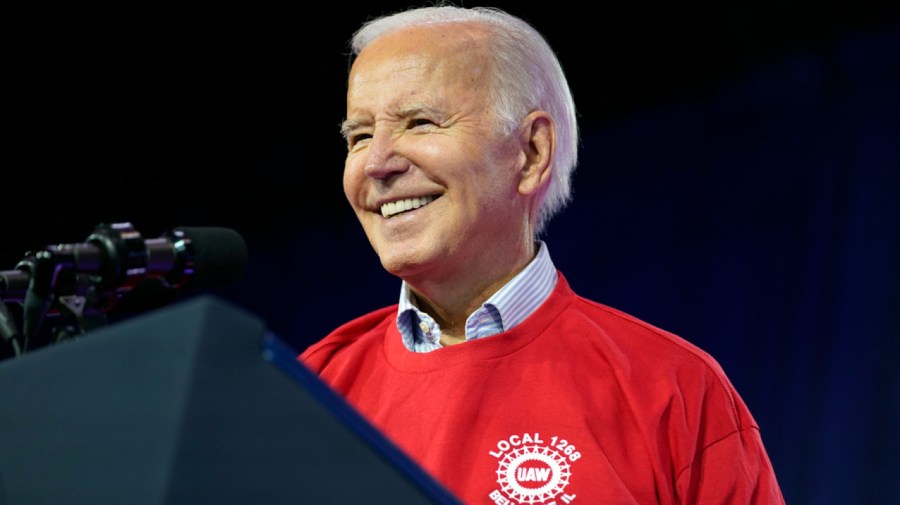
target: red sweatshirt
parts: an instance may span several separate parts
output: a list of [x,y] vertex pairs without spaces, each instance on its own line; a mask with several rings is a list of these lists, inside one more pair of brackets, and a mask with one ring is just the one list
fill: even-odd
[[717,362],[705,352],[681,338],[614,309],[575,295],[561,273],[555,291],[537,311],[511,331],[422,354],[405,349],[395,322],[397,306],[386,307],[349,322],[303,352],[298,358],[341,394],[389,438],[467,504],[578,504],[781,504],[785,503],[753,417]]

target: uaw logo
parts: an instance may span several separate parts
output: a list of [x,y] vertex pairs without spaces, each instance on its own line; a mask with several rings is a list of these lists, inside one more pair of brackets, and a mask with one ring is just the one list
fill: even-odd
[[497,476],[498,489],[494,489],[488,496],[498,505],[520,505],[529,504],[557,505],[573,503],[576,497],[574,493],[566,493],[571,474],[571,464],[581,458],[581,454],[573,444],[558,436],[554,436],[544,439],[540,433],[527,433],[513,435],[497,443],[497,450],[488,453],[498,459]]

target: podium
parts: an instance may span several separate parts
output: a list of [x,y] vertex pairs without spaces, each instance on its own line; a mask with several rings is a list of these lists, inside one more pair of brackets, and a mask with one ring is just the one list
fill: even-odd
[[304,504],[459,504],[457,500],[377,431],[296,359],[293,351],[267,329],[262,320],[212,295],[203,295],[116,323],[74,339],[0,362],[0,505],[47,505]]

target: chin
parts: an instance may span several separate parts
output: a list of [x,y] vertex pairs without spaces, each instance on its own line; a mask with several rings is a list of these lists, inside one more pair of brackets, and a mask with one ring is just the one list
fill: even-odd
[[421,270],[421,266],[417,263],[408,259],[403,259],[392,256],[381,255],[380,258],[382,267],[391,274],[402,278],[406,276],[412,275]]
[[382,267],[388,272],[400,278],[404,278],[416,275],[426,270],[431,262],[425,257],[419,254],[412,254],[409,250],[403,251],[399,251],[395,249],[379,252],[379,257]]
[[448,244],[433,233],[426,234],[420,233],[402,238],[389,238],[381,236],[371,242],[379,258],[383,268],[393,275],[404,278],[410,276],[417,275],[432,269],[437,265],[445,263],[448,258]]

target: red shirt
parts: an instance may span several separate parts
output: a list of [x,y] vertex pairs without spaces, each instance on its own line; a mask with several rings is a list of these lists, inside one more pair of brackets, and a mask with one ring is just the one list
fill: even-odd
[[340,393],[390,439],[467,504],[719,504],[781,504],[785,503],[753,417],[715,359],[681,338],[614,309],[576,295],[561,274],[555,292],[532,316],[508,332],[422,354],[405,349],[395,322],[396,306],[386,307],[349,322],[303,352],[298,358]]

